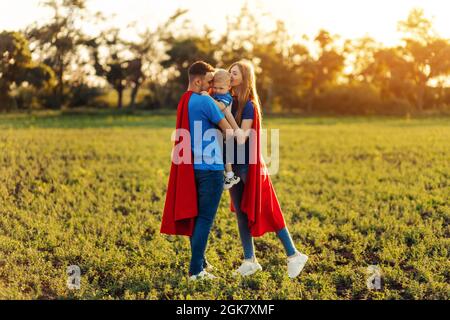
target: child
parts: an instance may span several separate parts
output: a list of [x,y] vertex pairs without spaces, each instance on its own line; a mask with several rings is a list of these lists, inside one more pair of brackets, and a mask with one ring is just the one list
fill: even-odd
[[[222,112],[225,110],[224,114],[226,119],[234,130],[240,130],[232,114],[226,108],[231,108],[232,103],[233,99],[229,91],[231,88],[230,84],[231,82],[231,76],[229,72],[223,69],[216,69],[213,80],[212,97]],[[224,149],[225,169],[225,174],[224,189],[227,190],[240,181],[240,178],[234,174],[231,163],[227,162]]]

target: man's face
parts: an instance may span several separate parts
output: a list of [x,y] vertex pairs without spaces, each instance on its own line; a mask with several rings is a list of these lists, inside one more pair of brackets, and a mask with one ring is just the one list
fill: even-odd
[[213,80],[213,76],[214,77],[212,72],[208,73],[203,77],[202,78],[200,87],[201,91],[207,91],[211,88]]

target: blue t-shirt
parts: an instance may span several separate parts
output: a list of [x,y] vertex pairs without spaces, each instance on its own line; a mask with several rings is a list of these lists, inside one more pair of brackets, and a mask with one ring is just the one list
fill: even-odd
[[213,98],[218,101],[224,103],[225,106],[227,107],[233,103],[233,98],[230,93],[226,93],[228,94],[216,94],[212,95],[212,99]]
[[194,157],[194,170],[224,170],[222,151],[223,145],[223,139],[218,129],[217,124],[225,117],[210,96],[204,96],[194,93],[191,97],[188,104],[189,120],[191,139],[191,146]]
[[[249,139],[247,139],[246,144],[238,146],[235,140],[234,146],[234,164],[249,164]],[[242,114],[242,120],[254,119],[254,112],[255,112],[253,104],[250,99],[244,107]],[[234,100],[232,107],[232,113],[235,118],[237,109],[237,100]]]

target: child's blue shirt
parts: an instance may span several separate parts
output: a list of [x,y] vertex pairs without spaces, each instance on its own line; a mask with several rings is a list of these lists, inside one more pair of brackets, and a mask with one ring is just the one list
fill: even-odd
[[232,104],[233,100],[233,98],[230,93],[226,93],[228,94],[213,94],[212,97],[213,98],[217,101],[224,103],[226,107],[230,106]]

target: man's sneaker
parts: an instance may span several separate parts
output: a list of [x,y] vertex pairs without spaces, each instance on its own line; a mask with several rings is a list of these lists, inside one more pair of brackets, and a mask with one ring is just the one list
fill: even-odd
[[240,182],[240,178],[237,176],[235,175],[231,178],[229,178],[225,177],[224,184],[224,189],[227,190],[229,189]]
[[292,256],[287,258],[287,262],[288,276],[292,279],[296,277],[300,274],[306,263],[308,259],[308,256],[299,252],[296,253],[296,254]]
[[217,277],[211,274],[204,270],[199,273],[200,274],[190,276],[189,279],[190,280],[194,280],[192,281],[204,279],[210,280],[218,278]]
[[207,271],[210,271],[215,270],[215,267],[211,264],[205,259],[203,265],[203,269]]
[[234,276],[238,276],[240,275],[246,277],[244,276],[249,276],[253,274],[258,271],[261,271],[262,269],[261,265],[256,261],[244,260],[244,261],[241,265],[233,274]]

